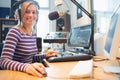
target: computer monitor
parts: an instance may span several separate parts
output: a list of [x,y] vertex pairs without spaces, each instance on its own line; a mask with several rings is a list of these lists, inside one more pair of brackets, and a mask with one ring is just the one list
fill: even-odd
[[111,18],[111,20],[108,32],[107,34],[105,43],[104,48],[104,52],[107,58],[111,60],[115,60],[117,55],[118,55],[120,42],[120,5],[118,9],[117,7],[117,9],[114,13]]
[[84,25],[76,27],[71,28],[71,29],[68,39],[68,46],[71,47],[76,47],[89,48],[90,46],[91,30],[91,25],[89,24],[85,25]]

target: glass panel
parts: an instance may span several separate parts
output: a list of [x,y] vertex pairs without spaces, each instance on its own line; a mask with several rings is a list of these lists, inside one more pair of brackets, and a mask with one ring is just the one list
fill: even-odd
[[39,4],[41,9],[40,9],[39,13],[39,17],[37,25],[37,37],[44,37],[45,35],[45,33],[49,32],[49,21],[48,17],[49,11],[49,0],[36,0]]
[[37,37],[45,37],[46,33],[50,32],[49,31],[49,19],[48,18],[49,10],[41,9],[40,10],[39,15],[39,19],[37,25]]
[[[107,0],[94,0],[94,10],[99,11],[107,11],[108,9],[108,7]],[[102,4],[102,6],[99,5]]]
[[[95,21],[96,32],[102,33],[106,33],[109,27],[109,25],[110,19],[114,11],[117,7],[119,4],[119,2],[120,0],[114,0],[116,1],[110,0],[94,0],[94,7]],[[102,6],[99,5],[103,4],[102,5]]]
[[40,7],[49,7],[49,0],[35,0],[39,2]]

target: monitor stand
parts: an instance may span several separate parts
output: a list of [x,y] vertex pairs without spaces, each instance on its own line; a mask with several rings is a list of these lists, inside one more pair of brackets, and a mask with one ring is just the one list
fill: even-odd
[[102,67],[104,72],[109,73],[120,73],[120,64],[118,60],[112,60],[108,59],[103,67]]
[[111,73],[120,73],[120,66],[107,66],[103,67],[104,72]]

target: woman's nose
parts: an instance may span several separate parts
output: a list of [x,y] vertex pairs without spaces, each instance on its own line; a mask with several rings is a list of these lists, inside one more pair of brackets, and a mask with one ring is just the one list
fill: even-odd
[[29,16],[33,16],[33,13],[31,12],[30,11]]

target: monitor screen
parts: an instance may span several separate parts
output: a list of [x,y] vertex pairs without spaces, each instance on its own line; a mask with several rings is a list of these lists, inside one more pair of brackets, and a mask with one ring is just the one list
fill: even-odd
[[89,48],[90,44],[91,32],[91,25],[89,24],[87,25],[85,25],[71,28],[70,34],[68,38],[68,46],[77,47]]
[[120,28],[120,9],[117,9],[116,13],[115,11],[111,18],[111,20],[108,32],[106,38],[106,39],[104,47],[104,51],[106,55],[107,58],[110,59],[114,60],[116,57],[116,56],[118,53],[120,41],[120,35],[119,37],[120,31],[119,32]]

